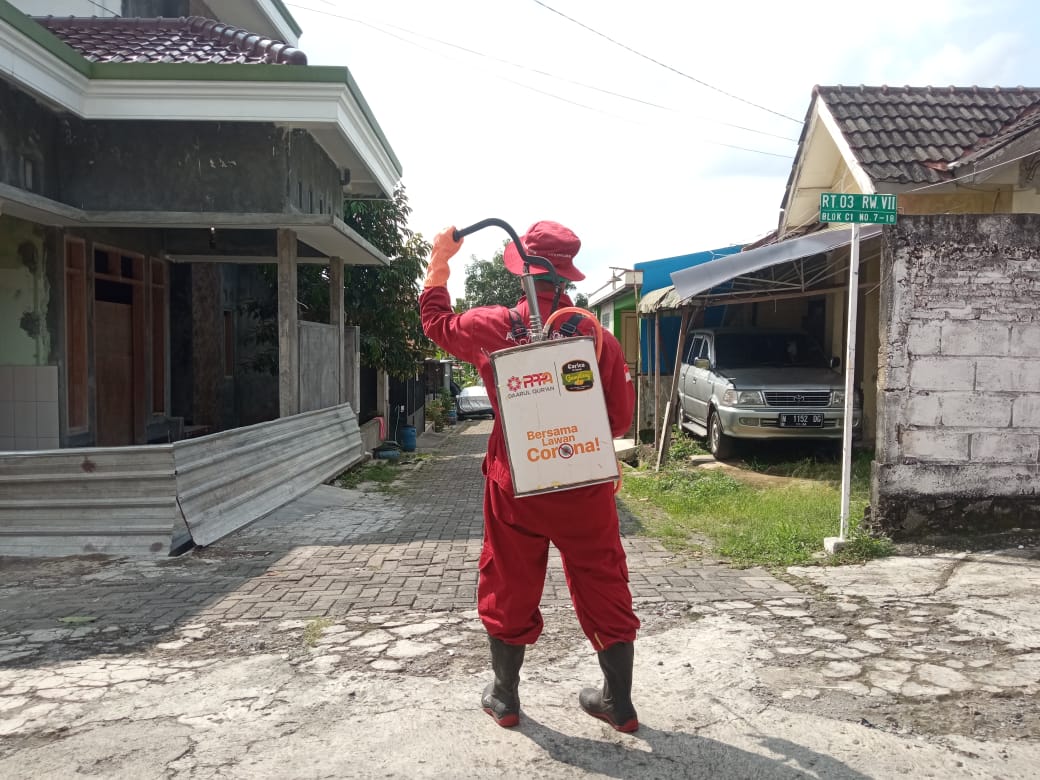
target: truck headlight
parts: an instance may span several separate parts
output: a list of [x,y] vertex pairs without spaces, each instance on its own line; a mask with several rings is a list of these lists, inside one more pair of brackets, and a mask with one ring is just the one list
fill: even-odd
[[[845,391],[832,391],[830,405],[837,407],[844,407],[845,399]],[[858,409],[862,407],[862,393],[858,388],[854,390],[853,403],[853,407]]]
[[741,391],[734,389],[729,389],[724,392],[722,400],[724,404],[732,406],[760,406],[765,405],[761,391]]

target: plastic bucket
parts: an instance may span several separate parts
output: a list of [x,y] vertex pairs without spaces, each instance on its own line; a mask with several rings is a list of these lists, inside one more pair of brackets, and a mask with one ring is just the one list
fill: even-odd
[[411,452],[415,451],[417,442],[416,429],[414,426],[402,426],[400,430],[400,441],[401,449],[406,452]]

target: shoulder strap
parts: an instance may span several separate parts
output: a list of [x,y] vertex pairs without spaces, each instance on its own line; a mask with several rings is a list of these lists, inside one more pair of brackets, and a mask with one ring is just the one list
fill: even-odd
[[523,320],[519,313],[515,308],[508,309],[511,325],[510,333],[514,341],[518,341],[529,337],[529,329],[524,325]]
[[[529,336],[529,329],[524,325],[522,317],[516,309],[513,308],[508,310],[511,323],[511,328],[510,332],[513,339],[518,340]],[[570,337],[578,334],[578,328],[585,315],[576,312],[563,322],[558,328],[559,333],[564,337]]]
[[574,313],[559,327],[559,331],[566,337],[570,337],[576,335],[578,332],[578,327],[584,315],[578,313]]

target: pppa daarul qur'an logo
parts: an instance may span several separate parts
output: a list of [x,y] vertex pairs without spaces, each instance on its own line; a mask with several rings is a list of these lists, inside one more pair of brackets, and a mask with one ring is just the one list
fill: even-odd
[[519,376],[510,376],[507,382],[508,393],[507,398],[512,398],[554,391],[555,387],[552,373],[547,371],[526,374]]

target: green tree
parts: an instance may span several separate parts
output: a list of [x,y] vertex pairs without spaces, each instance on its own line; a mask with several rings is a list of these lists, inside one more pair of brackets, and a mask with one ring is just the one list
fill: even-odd
[[[393,376],[403,378],[414,376],[416,364],[432,350],[432,345],[422,332],[418,303],[420,280],[425,273],[430,246],[421,237],[407,228],[407,219],[411,212],[405,191],[401,186],[388,201],[347,201],[344,205],[344,221],[390,260],[390,266],[348,266],[344,268],[345,322],[360,327],[362,364],[383,369]],[[248,365],[255,370],[277,373],[277,304],[276,299],[277,269],[272,266],[264,266],[261,272],[270,286],[271,293],[266,300],[246,302],[243,308],[256,322],[251,337],[258,349]],[[327,267],[307,264],[298,266],[298,298],[301,319],[328,323],[330,311],[329,276]]]
[[[483,260],[471,255],[471,261],[466,265],[465,298],[457,299],[454,307],[457,312],[480,306],[497,305],[512,307],[520,297],[522,293],[520,278],[507,270],[504,265],[503,258],[504,244],[502,249],[497,251],[491,260]],[[580,293],[574,303],[586,309],[588,301],[587,296]],[[567,282],[565,289],[569,294],[576,288],[573,283]],[[585,304],[580,304],[581,299]]]
[[503,262],[503,249],[498,249],[491,260],[483,260],[471,255],[471,261],[465,267],[466,276],[465,283],[465,297],[462,302],[466,309],[490,305],[513,306],[521,295],[521,289],[517,277],[506,269]]
[[420,235],[412,232],[407,225],[410,209],[405,191],[401,186],[390,201],[349,201],[345,204],[344,221],[392,260],[390,266],[350,266],[344,272],[346,318],[348,323],[360,326],[362,363],[381,368],[399,379],[414,376],[416,364],[431,351],[432,345],[422,332],[419,308],[420,281],[425,273],[430,246]]
[[574,298],[574,302],[575,306],[584,309],[588,309],[589,305],[589,300],[587,295],[583,293],[577,293]]

